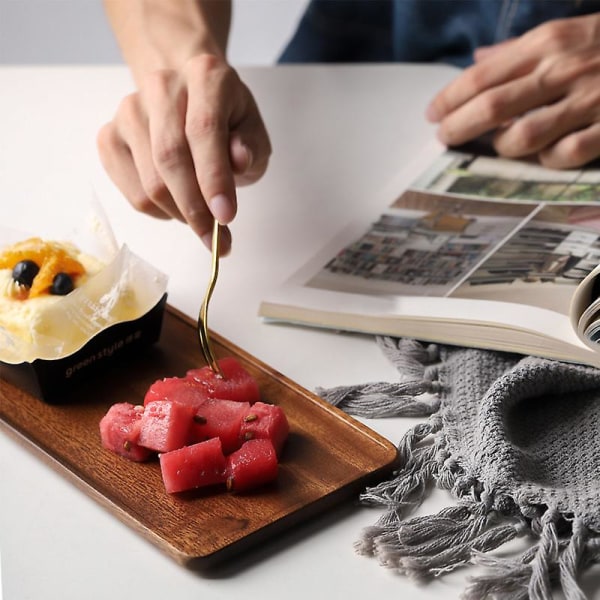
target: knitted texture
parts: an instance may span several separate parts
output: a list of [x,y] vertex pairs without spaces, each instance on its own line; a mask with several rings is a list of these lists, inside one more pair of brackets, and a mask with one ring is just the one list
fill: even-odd
[[[490,351],[423,344],[414,341],[380,337],[378,343],[403,376],[399,383],[375,383],[317,391],[323,398],[352,414],[368,417],[395,416],[426,416],[427,420],[412,427],[399,442],[399,466],[390,479],[366,490],[360,498],[364,504],[386,507],[383,515],[374,526],[365,530],[356,547],[360,553],[376,557],[382,564],[419,581],[474,562],[489,567],[487,574],[473,578],[463,597],[469,600],[493,598],[551,600],[553,588],[561,588],[567,600],[584,600],[578,580],[581,570],[600,559],[600,370],[584,366]],[[423,502],[431,482],[451,492],[457,503],[435,515],[414,517],[409,514]],[[486,553],[519,536],[530,536],[531,547],[518,558],[498,558]]]

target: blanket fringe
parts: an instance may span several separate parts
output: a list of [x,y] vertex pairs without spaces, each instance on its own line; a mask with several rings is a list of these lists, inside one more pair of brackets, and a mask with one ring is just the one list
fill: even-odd
[[472,578],[471,582],[463,596],[464,600],[481,600],[492,597],[501,600],[549,600],[553,598],[551,586],[556,586],[561,589],[566,600],[585,600],[586,596],[577,581],[578,574],[589,565],[597,562],[600,558],[597,540],[585,526],[581,519],[572,520],[570,533],[561,538],[556,537],[556,523],[561,517],[554,511],[548,511],[544,517],[545,522],[538,543],[529,548],[518,559],[505,559],[474,552],[472,558],[474,564],[487,567],[489,572],[484,575]]
[[403,380],[395,383],[369,383],[351,386],[342,386],[328,389],[318,388],[314,391],[331,404],[353,415],[368,418],[401,417],[419,417],[431,415],[437,411],[440,403],[438,373],[439,348],[435,344],[424,345],[414,340],[396,339],[388,337],[377,337],[377,342],[387,356],[403,376]]
[[317,394],[333,405],[352,415],[368,418],[403,417],[420,417],[429,415],[438,410],[440,399],[436,396],[417,399],[416,396],[423,395],[432,390],[432,382],[422,381],[410,381],[396,383],[369,383],[361,385],[339,387],[327,389],[319,388],[315,390]]
[[[360,554],[373,556],[385,567],[392,568],[414,580],[422,582],[468,564],[486,565],[490,572],[472,580],[464,595],[464,600],[482,600],[493,597],[502,600],[552,600],[552,586],[560,586],[567,600],[585,600],[585,596],[576,579],[584,566],[600,559],[600,542],[590,545],[590,533],[580,519],[567,520],[555,509],[526,504],[520,507],[511,502],[503,503],[481,488],[479,482],[467,476],[451,456],[446,446],[440,414],[432,414],[426,422],[417,424],[407,431],[398,445],[401,466],[390,479],[367,489],[360,497],[362,504],[387,508],[374,526],[364,529],[354,548]],[[458,500],[458,505],[442,509],[438,514],[406,518],[425,500],[429,487],[434,481],[441,488],[449,489]],[[537,538],[537,542],[517,559],[500,559],[486,554],[525,534]],[[496,509],[502,505],[515,509],[505,514]]]
[[[586,600],[577,577],[589,565],[600,561],[600,536],[587,528],[581,518],[563,515],[555,508],[536,505],[525,499],[500,498],[466,473],[449,451],[439,410],[441,385],[438,379],[440,354],[438,346],[405,339],[378,336],[377,341],[385,355],[405,377],[398,383],[375,383],[316,390],[325,400],[351,414],[367,418],[429,416],[428,420],[409,429],[398,444],[400,466],[389,479],[365,490],[359,500],[365,505],[383,507],[385,511],[374,526],[365,528],[355,546],[357,553],[375,557],[383,565],[421,582],[469,564],[487,567],[487,573],[471,578],[463,596],[464,600],[552,600],[552,586],[560,586],[567,600]],[[433,515],[409,517],[424,501],[432,484],[450,491],[458,503]],[[488,553],[525,534],[532,538],[532,545],[518,557],[498,557]]]
[[585,596],[577,582],[577,576],[581,569],[584,558],[589,559],[590,557],[586,555],[586,540],[589,536],[589,532],[580,519],[575,519],[572,524],[572,531],[571,538],[567,546],[560,557],[559,564],[560,581],[567,600],[585,600]]
[[433,415],[428,422],[417,425],[406,433],[398,447],[399,461],[403,466],[401,470],[395,471],[392,478],[366,489],[360,497],[361,502],[368,505],[381,505],[394,509],[398,519],[406,515],[407,511],[419,507],[425,497],[428,485],[440,471],[440,463],[448,455],[441,437],[427,445],[419,446],[419,442],[441,430],[442,422],[438,415]]

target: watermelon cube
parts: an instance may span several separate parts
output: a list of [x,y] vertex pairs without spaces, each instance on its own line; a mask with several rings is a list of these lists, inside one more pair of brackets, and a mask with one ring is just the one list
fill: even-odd
[[205,388],[195,380],[188,378],[172,377],[162,379],[155,382],[150,386],[145,395],[144,404],[145,405],[154,400],[170,400],[179,402],[181,404],[198,407],[208,398]]
[[184,446],[188,443],[195,410],[193,406],[186,406],[172,400],[156,400],[148,403],[145,407],[141,418],[139,440],[139,444],[147,448],[160,452],[168,452]]
[[289,433],[289,423],[285,414],[282,408],[276,405],[267,404],[262,402],[256,402],[244,416],[240,430],[241,439],[245,441],[253,439],[270,439],[279,457]]
[[229,400],[215,399],[209,399],[198,408],[194,417],[190,436],[192,443],[216,437],[220,438],[224,453],[227,454],[239,448],[241,444],[240,431],[243,419],[251,407],[249,403]]
[[274,481],[278,475],[278,463],[276,451],[270,439],[255,439],[246,442],[236,451],[230,454],[227,458],[226,481],[228,490],[235,492],[245,492]]
[[169,494],[222,483],[226,481],[226,471],[227,463],[219,438],[214,438],[188,446],[159,455],[160,468],[165,488]]
[[247,370],[233,357],[227,357],[217,361],[224,377],[217,376],[208,366],[197,369],[188,370],[185,378],[191,380],[203,386],[208,397],[253,403],[260,400],[260,392],[257,382]]
[[139,462],[147,460],[152,454],[150,450],[140,445],[139,440],[141,428],[141,421],[144,411],[144,407],[125,402],[113,404],[102,418],[99,425],[102,446],[107,449],[133,461]]

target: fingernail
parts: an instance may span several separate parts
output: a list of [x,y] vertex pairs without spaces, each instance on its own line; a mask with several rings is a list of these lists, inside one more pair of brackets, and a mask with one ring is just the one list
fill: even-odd
[[212,250],[212,232],[207,232],[201,236],[201,240],[204,245],[210,250]]
[[219,194],[212,198],[209,203],[209,207],[214,217],[222,224],[226,224],[232,219],[232,208],[231,203],[225,194]]
[[251,167],[253,160],[252,152],[248,146],[236,135],[231,142],[230,150],[232,165],[236,174],[243,174]]
[[212,250],[212,231],[209,231],[206,233],[199,237],[201,239],[203,244],[210,250]]
[[244,170],[244,172],[248,170],[251,166],[253,162],[253,156],[251,151],[249,147],[245,145],[241,145],[245,151],[246,155],[246,164]]
[[438,111],[434,104],[429,104],[429,105],[426,110],[426,116],[427,120],[433,123],[435,123],[439,121],[440,116]]

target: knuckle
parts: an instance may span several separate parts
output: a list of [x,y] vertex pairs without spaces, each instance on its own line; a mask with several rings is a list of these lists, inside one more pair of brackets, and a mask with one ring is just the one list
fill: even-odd
[[575,82],[586,75],[590,68],[596,69],[596,65],[591,65],[587,57],[581,53],[570,53],[566,54],[551,54],[541,60],[537,72],[537,87],[542,90],[565,89],[571,86]]
[[564,162],[571,165],[577,165],[581,164],[587,160],[588,152],[589,150],[583,139],[583,137],[575,134],[565,137],[560,143],[560,153]]
[[188,147],[185,139],[181,136],[172,136],[163,135],[152,141],[152,154],[154,162],[159,170],[172,170],[186,158],[188,153]]
[[546,52],[558,52],[567,50],[573,46],[574,36],[574,32],[572,24],[563,19],[558,19],[544,23],[532,31],[532,36],[535,36],[535,40],[539,47]]
[[155,205],[151,199],[147,195],[140,193],[141,194],[134,195],[129,198],[129,201],[133,208],[139,212],[144,213],[149,213],[153,210]]
[[481,95],[479,103],[479,115],[481,120],[486,123],[497,124],[503,119],[505,108],[505,103],[501,95],[493,90],[491,90]]
[[579,93],[572,94],[572,105],[569,107],[574,119],[578,118],[586,122],[593,121],[597,121],[600,115],[600,91],[596,90],[582,89]]
[[519,120],[513,126],[513,134],[511,138],[511,148],[514,156],[520,156],[527,154],[537,147],[540,136],[540,131],[534,122],[527,120]]
[[455,129],[452,123],[449,122],[449,120],[444,120],[439,126],[438,131],[438,135],[441,140],[446,144],[452,145],[456,143]]
[[197,174],[199,184],[202,194],[206,198],[211,198],[217,194],[229,188],[228,175],[224,165],[215,161],[208,161],[203,164],[202,168]]
[[243,85],[236,70],[226,63],[220,57],[210,54],[201,54],[188,59],[183,68],[184,77],[191,89],[207,91],[211,89],[211,93],[221,97],[235,89],[239,86]]
[[120,135],[117,128],[113,122],[109,122],[100,128],[96,136],[96,144],[98,155],[103,166],[110,174],[119,169],[119,164],[123,157],[124,153],[128,151],[126,142]]
[[208,53],[202,53],[189,58],[186,63],[184,68],[189,72],[193,72],[197,74],[207,74],[217,69],[222,69],[223,65],[223,61],[216,55]]
[[489,75],[486,69],[481,68],[477,65],[476,65],[468,69],[466,73],[466,77],[465,82],[468,87],[473,90],[478,90],[485,89],[488,85]]
[[201,139],[208,135],[213,135],[217,133],[222,133],[225,129],[225,125],[216,111],[204,110],[190,116],[186,119],[185,128],[185,134],[188,139]]
[[146,74],[145,85],[151,88],[159,89],[163,89],[168,86],[169,82],[173,76],[173,71],[166,69],[158,69]]
[[143,188],[146,194],[145,198],[150,202],[153,202],[165,197],[169,192],[164,180],[155,172],[141,176]]
[[100,156],[106,156],[111,153],[118,143],[118,137],[114,126],[111,121],[102,126],[98,132],[96,138],[96,143]]
[[130,121],[137,120],[140,115],[140,109],[139,96],[137,93],[133,93],[126,96],[122,99],[118,107],[117,114],[126,121]]
[[203,203],[196,203],[183,206],[180,207],[180,211],[185,221],[193,227],[197,231],[206,233],[211,230],[212,222],[212,217]]
[[557,68],[557,63],[554,58],[546,57],[541,60],[538,67],[535,72],[535,84],[538,90],[542,91],[546,90],[550,90],[562,84],[560,83],[563,79],[563,74],[560,68]]
[[157,96],[159,97],[168,95],[170,90],[178,80],[178,74],[176,70],[167,68],[160,68],[145,74],[140,85],[141,94],[145,96],[149,94],[152,97]]

